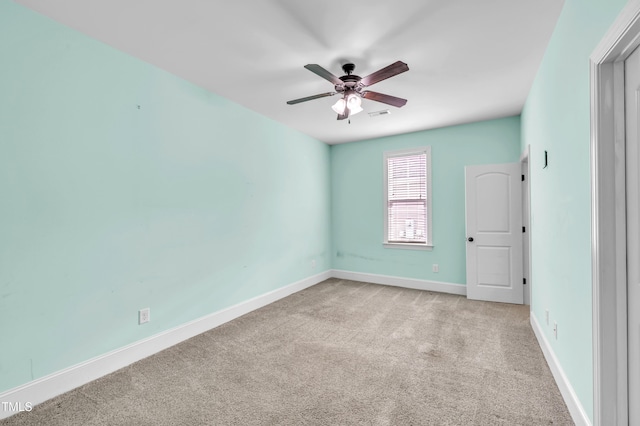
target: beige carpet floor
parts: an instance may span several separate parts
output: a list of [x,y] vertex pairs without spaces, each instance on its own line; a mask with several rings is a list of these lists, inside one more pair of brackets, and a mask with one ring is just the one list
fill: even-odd
[[88,384],[0,422],[4,425],[379,425],[569,425],[573,423],[530,327],[528,307],[468,300],[464,297],[335,279],[331,279],[237,319]]

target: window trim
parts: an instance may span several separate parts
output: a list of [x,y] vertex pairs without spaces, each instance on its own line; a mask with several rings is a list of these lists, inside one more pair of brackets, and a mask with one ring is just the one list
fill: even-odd
[[[432,183],[431,160],[431,146],[423,146],[414,148],[389,151],[385,151],[383,157],[383,213],[384,217],[383,240],[383,246],[387,248],[417,250],[433,250],[432,221]],[[388,213],[388,158],[412,155],[426,154],[426,178],[427,182],[426,189],[427,241],[423,243],[388,242]]]

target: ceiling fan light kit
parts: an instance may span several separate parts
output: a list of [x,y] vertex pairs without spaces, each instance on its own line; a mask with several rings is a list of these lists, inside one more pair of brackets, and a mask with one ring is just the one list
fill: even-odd
[[344,97],[338,100],[331,108],[339,115],[345,115],[346,108],[350,111],[348,115],[354,115],[362,111],[361,103],[362,103],[360,96],[355,93],[349,93],[344,95]]
[[409,70],[407,63],[398,61],[363,78],[352,74],[355,69],[355,65],[351,63],[344,64],[342,68],[346,75],[338,77],[320,66],[316,64],[309,64],[304,67],[335,85],[334,86],[335,92],[329,92],[288,101],[287,104],[291,105],[315,99],[341,94],[342,98],[335,103],[332,108],[338,115],[337,120],[343,120],[362,111],[362,98],[368,99],[397,107],[401,107],[405,105],[408,100],[364,89],[369,86]]

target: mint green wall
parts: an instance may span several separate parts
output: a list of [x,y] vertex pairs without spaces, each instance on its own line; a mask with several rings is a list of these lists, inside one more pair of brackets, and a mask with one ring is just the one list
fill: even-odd
[[[592,359],[592,304],[590,214],[590,115],[589,56],[626,3],[622,0],[566,0],[564,7],[522,114],[522,144],[531,146],[530,164],[531,168],[532,310],[586,412],[592,417],[593,410]],[[554,340],[552,328],[554,320],[558,323],[558,340]],[[547,169],[543,168],[544,150],[548,151],[549,165]],[[544,312],[547,308],[550,313],[550,326],[546,325]]]
[[[330,268],[330,147],[49,20],[7,0],[0,0],[0,392],[312,275]],[[137,310],[151,307],[151,323],[137,326]]]
[[[499,163],[519,161],[520,153],[520,117],[512,117],[503,119],[474,123],[359,142],[331,146],[331,168],[332,220],[333,236],[332,265],[334,269],[462,284],[466,284],[464,169],[466,165]],[[383,248],[383,155],[384,151],[416,147],[426,145],[432,146],[433,251],[393,249]],[[440,273],[432,273],[432,263],[439,264]]]

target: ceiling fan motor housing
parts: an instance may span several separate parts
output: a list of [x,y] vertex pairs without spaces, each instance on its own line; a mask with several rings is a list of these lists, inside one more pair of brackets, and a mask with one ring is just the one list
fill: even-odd
[[347,74],[338,78],[344,83],[335,85],[336,92],[341,93],[352,93],[354,92],[359,94],[364,86],[360,84],[361,77],[356,75],[350,74],[355,70],[355,65],[352,63],[347,63],[342,66],[343,71]]
[[[341,93],[348,90],[352,90],[357,92],[361,91],[363,87],[360,83],[360,77],[356,76],[345,76],[339,78],[344,81],[344,84],[334,86],[337,93]],[[345,79],[345,77],[357,77],[352,79]]]

